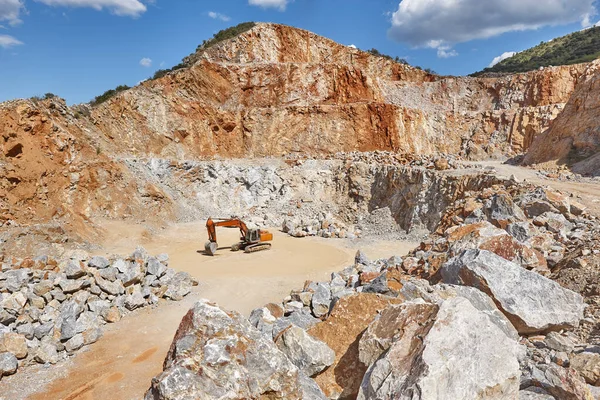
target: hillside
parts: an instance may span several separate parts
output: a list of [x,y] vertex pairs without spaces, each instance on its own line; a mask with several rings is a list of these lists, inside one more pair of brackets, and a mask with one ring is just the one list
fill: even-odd
[[532,48],[518,53],[512,57],[504,60],[490,68],[488,68],[472,75],[477,76],[488,73],[514,73],[531,71],[542,67],[566,65],[570,65],[589,62],[594,60],[600,56],[600,27],[592,27],[592,28],[577,32],[542,43]]

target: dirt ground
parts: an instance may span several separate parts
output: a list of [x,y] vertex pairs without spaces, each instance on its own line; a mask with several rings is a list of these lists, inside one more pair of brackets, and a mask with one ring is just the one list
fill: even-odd
[[249,254],[229,251],[228,246],[237,241],[239,231],[231,229],[220,229],[218,233],[220,249],[214,258],[201,253],[206,239],[206,231],[202,223],[176,224],[153,234],[140,226],[134,226],[121,222],[104,222],[103,226],[107,233],[104,242],[104,250],[97,254],[130,254],[136,245],[142,244],[150,254],[166,253],[170,255],[169,265],[178,270],[187,271],[199,280],[200,284],[189,297],[180,303],[164,302],[158,308],[139,310],[113,325],[107,325],[104,336],[96,343],[61,365],[50,368],[36,367],[0,381],[0,399],[23,399],[43,400],[141,399],[152,378],[162,370],[162,363],[181,318],[198,298],[208,298],[227,308],[248,315],[251,310],[267,303],[280,301],[292,289],[302,287],[305,280],[326,280],[331,272],[337,271],[352,263],[357,248],[362,249],[371,259],[405,254],[418,244],[403,242],[376,242],[359,239],[355,241],[314,238],[295,239],[272,228],[274,238],[272,250]]

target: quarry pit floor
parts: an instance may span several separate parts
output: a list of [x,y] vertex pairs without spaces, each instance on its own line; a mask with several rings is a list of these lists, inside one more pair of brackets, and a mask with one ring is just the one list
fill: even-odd
[[179,271],[187,271],[199,281],[199,286],[181,302],[162,302],[158,307],[141,309],[125,317],[116,324],[106,325],[104,336],[97,342],[68,360],[50,368],[32,367],[14,376],[3,379],[0,383],[0,399],[67,400],[142,399],[153,377],[162,372],[162,364],[181,319],[197,299],[204,298],[214,301],[226,309],[237,311],[248,316],[252,310],[271,302],[280,302],[293,289],[302,288],[306,280],[327,281],[330,273],[338,271],[353,263],[355,253],[359,248],[372,259],[404,255],[418,244],[413,242],[308,238],[294,238],[273,228],[274,239],[272,249],[255,253],[231,252],[229,246],[237,241],[240,230],[219,228],[218,235],[220,248],[214,258],[203,254],[206,231],[203,222],[175,224],[151,233],[142,226],[119,222],[106,222],[102,224],[106,232],[102,250],[97,255],[130,254],[137,245],[142,245],[151,255],[169,253],[169,266]]

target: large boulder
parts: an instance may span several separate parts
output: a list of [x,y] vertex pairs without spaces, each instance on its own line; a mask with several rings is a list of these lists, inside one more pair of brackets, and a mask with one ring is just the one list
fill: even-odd
[[525,269],[491,252],[482,250],[467,250],[443,265],[441,272],[443,282],[448,283],[475,287],[492,297],[500,309],[507,317],[521,334],[529,334],[549,332],[578,326],[579,322],[583,317],[584,305],[582,297],[578,294],[562,287],[557,283],[534,272]]
[[262,334],[238,313],[224,311],[214,304],[202,299],[183,318],[164,363],[164,371],[152,380],[151,388],[146,395],[146,399],[302,399],[326,399],[311,379],[303,375],[276,346],[274,342]]
[[[361,359],[372,363],[364,377],[358,399],[514,399],[518,397],[520,372],[518,359],[520,352],[519,345],[514,336],[506,334],[490,314],[479,309],[466,298],[458,296],[445,299],[439,304],[428,304],[418,301],[406,304],[401,308],[396,308],[384,313],[361,341],[363,352]],[[377,348],[380,344],[382,355],[377,359]],[[386,343],[384,339],[392,340]]]
[[392,304],[398,304],[402,302],[402,298],[393,298],[376,294],[360,293],[354,295],[341,298],[334,306],[328,318],[307,330],[311,336],[327,344],[335,353],[335,361],[330,367],[314,378],[328,398],[356,398],[364,374],[367,368],[359,359],[358,343],[364,331],[380,312]]
[[276,340],[277,347],[303,372],[309,376],[313,376],[321,372],[335,362],[335,354],[333,350],[323,342],[312,337],[304,330],[296,326],[291,326],[279,335]]
[[532,269],[544,272],[548,270],[547,263],[542,253],[536,250],[526,243],[523,243],[502,229],[497,228],[487,221],[483,221],[477,223],[452,227],[445,232],[447,238],[450,246],[451,254],[455,255],[467,249],[478,249],[490,251],[506,259],[517,263],[528,269]]

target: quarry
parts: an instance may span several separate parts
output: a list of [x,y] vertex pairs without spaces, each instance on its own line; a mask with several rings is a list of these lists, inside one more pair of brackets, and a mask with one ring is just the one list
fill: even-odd
[[[115,95],[102,103],[69,106],[60,98],[13,100],[0,106],[0,399],[560,399],[600,399],[600,137],[598,130],[600,62],[551,67],[525,73],[475,77],[444,77],[334,42],[307,31],[278,24],[259,23],[237,36],[196,51],[184,60],[185,66]],[[268,230],[270,246],[255,252],[233,251],[241,230]],[[215,251],[206,255],[207,219],[244,221],[244,229],[219,229]]]

